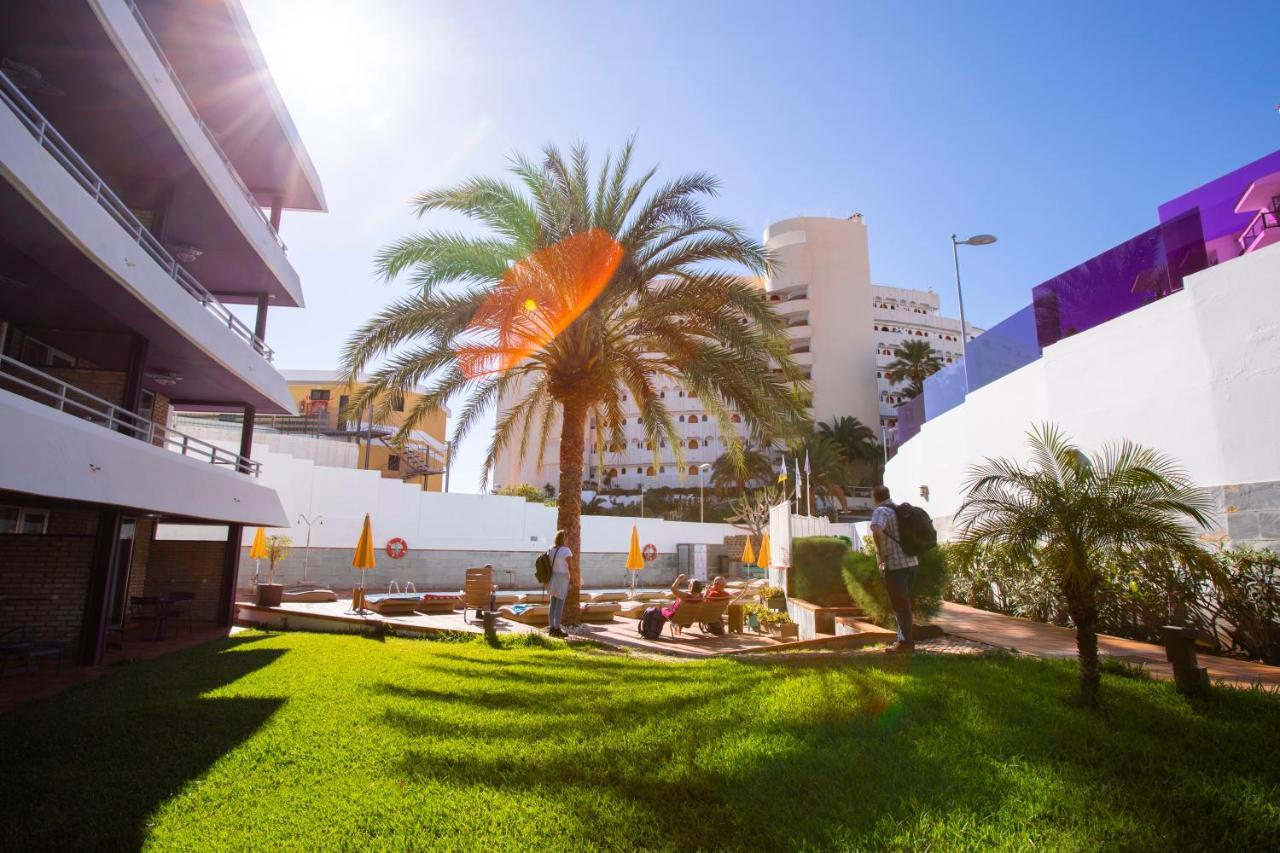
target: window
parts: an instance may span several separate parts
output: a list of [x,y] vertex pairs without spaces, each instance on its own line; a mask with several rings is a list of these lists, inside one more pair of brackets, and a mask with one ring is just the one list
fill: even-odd
[[699,472],[697,466],[691,465],[688,468],[688,475],[695,475]]
[[678,422],[683,423],[685,422],[685,416],[681,414],[678,418]]
[[77,362],[73,356],[49,346],[38,340],[30,337],[23,338],[19,356],[19,360],[27,364],[35,366],[74,367]]
[[708,415],[704,414],[700,417],[702,422],[706,422],[707,420],[707,416]]
[[390,401],[391,411],[401,413],[405,411],[405,398],[403,392],[393,392]]
[[326,401],[330,400],[331,396],[330,390],[326,389],[312,389],[309,394],[309,399],[315,401],[321,400]]
[[698,441],[695,437],[695,439],[690,439],[688,443],[688,449],[698,449],[699,445]]
[[387,465],[388,471],[400,471],[400,464],[401,460],[399,455],[391,454],[388,458]]
[[49,511],[45,509],[0,506],[0,534],[16,534],[39,535],[47,532],[49,516]]
[[659,466],[658,471],[659,475],[665,473],[665,466]]
[[653,466],[649,466],[646,472],[648,476],[655,476],[655,469]]
[[740,415],[736,413],[732,414],[730,419],[732,423],[740,423],[741,419]]

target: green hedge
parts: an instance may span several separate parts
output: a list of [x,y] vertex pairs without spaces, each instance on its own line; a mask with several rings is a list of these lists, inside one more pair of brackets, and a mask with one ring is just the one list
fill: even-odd
[[842,563],[851,548],[847,540],[839,537],[801,537],[793,540],[791,552],[792,572],[792,596],[820,606],[847,606],[851,603],[842,574]]
[[[843,559],[843,579],[849,594],[874,623],[891,628],[895,623],[885,586],[874,555],[870,553],[850,551]],[[939,546],[918,559],[920,563],[912,593],[914,613],[926,619],[936,615],[948,583],[945,546]]]

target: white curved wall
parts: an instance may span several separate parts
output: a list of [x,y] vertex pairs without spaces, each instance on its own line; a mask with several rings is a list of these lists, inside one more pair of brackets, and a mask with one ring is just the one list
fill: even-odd
[[[937,517],[951,516],[960,505],[966,469],[990,456],[1026,459],[1026,432],[1034,423],[1050,421],[1060,425],[1083,449],[1090,450],[1125,437],[1172,455],[1203,487],[1280,482],[1280,296],[1280,245],[1211,267],[1186,279],[1186,290],[1048,347],[1041,359],[971,393],[965,403],[924,424],[919,434],[905,443],[886,468],[885,481],[896,498],[919,503]],[[919,486],[929,486],[929,501],[919,497]],[[1229,516],[1235,508],[1226,504],[1221,509]]]

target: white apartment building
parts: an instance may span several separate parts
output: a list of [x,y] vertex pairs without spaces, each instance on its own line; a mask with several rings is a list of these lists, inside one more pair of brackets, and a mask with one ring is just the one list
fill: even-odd
[[[879,412],[878,422],[883,435],[897,428],[896,408],[907,400],[905,383],[892,384],[885,376],[885,367],[894,360],[893,351],[896,346],[911,340],[927,340],[938,353],[944,365],[951,364],[963,357],[959,319],[942,316],[939,312],[939,298],[936,292],[874,285],[872,302],[872,322],[875,339],[877,392]],[[984,330],[966,322],[970,340]]]
[[[778,262],[773,275],[761,283],[770,301],[787,322],[793,355],[812,385],[810,413],[816,422],[851,415],[874,429],[896,420],[892,400],[901,393],[883,378],[883,366],[892,360],[892,347],[903,340],[927,338],[947,363],[959,357],[959,322],[938,315],[938,298],[934,293],[871,285],[867,226],[859,213],[848,218],[806,217],[786,219],[768,226],[763,241]],[[616,453],[597,453],[595,424],[588,423],[586,479],[622,489],[698,486],[701,465],[708,465],[724,452],[731,438],[722,437],[702,403],[674,382],[658,391],[674,417],[684,455],[684,463],[677,466],[674,449],[661,440],[655,449],[645,436],[634,400],[626,414],[626,449]],[[533,453],[522,459],[516,446],[505,450],[495,467],[494,488],[526,482],[539,486],[559,484],[558,435],[549,436],[542,465]]]
[[[260,464],[249,456],[254,416],[294,413],[292,394],[265,341],[269,307],[302,307],[302,286],[278,232],[283,210],[325,210],[320,182],[280,98],[238,0],[31,0],[0,5],[0,437],[0,623],[85,664],[101,663],[108,643],[123,643],[142,606],[157,618],[172,604],[198,621],[231,624],[242,527],[288,525],[278,494],[259,481]],[[176,408],[238,413],[244,425],[232,450],[173,429],[169,413]],[[178,522],[205,525],[217,541],[158,539],[158,526]],[[243,322],[227,306],[256,306],[252,322]]]

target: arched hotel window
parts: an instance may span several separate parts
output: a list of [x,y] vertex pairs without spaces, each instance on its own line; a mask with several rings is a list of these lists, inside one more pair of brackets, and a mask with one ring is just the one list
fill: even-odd
[[695,438],[689,440],[688,445],[688,449],[698,449],[699,445],[698,440]]
[[732,414],[730,419],[732,423],[740,423],[741,419],[740,415],[736,413]]
[[655,470],[653,466],[649,466],[647,469],[647,475],[650,476],[654,476],[655,474]]
[[688,475],[695,475],[699,472],[697,466],[691,465],[688,468]]

